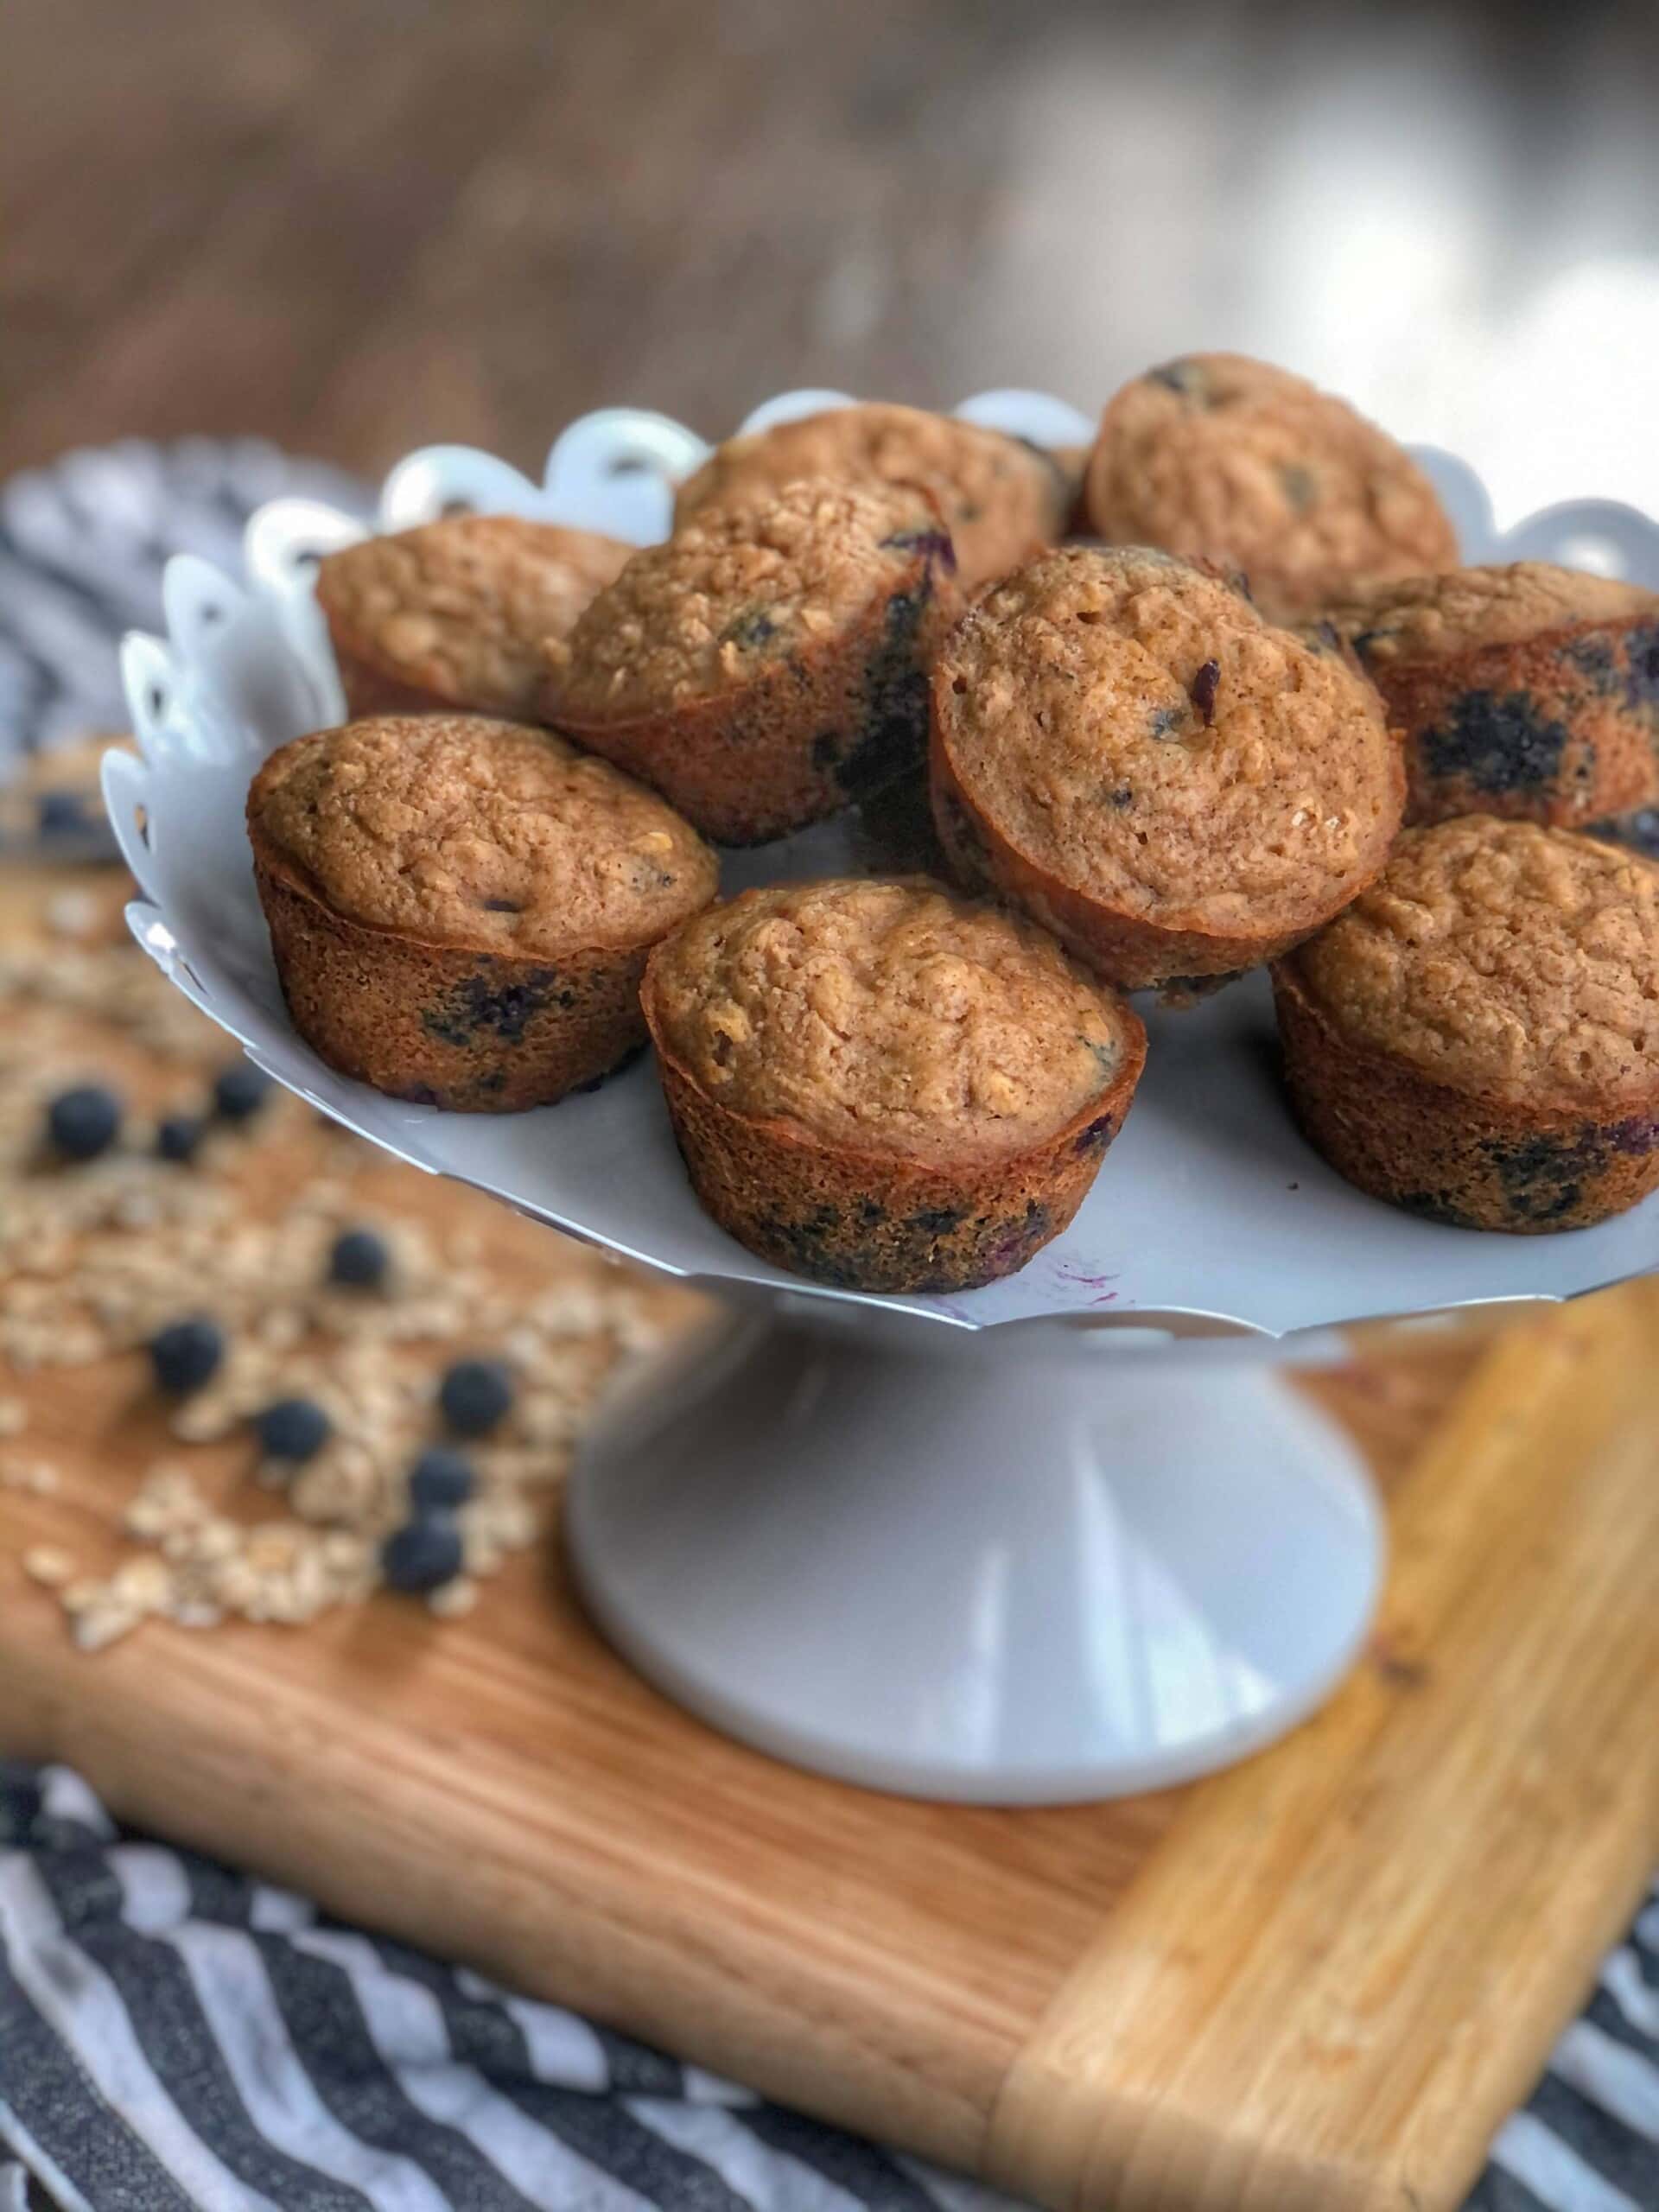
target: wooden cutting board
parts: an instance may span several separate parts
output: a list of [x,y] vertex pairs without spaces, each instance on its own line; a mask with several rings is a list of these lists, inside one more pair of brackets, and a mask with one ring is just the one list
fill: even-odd
[[[236,1625],[195,1636],[156,1624],[93,1658],[73,1649],[54,1604],[17,1567],[29,1543],[86,1548],[156,1446],[134,1419],[135,1363],[26,1380],[30,1437],[63,1471],[56,1497],[0,1496],[0,1750],[77,1764],[123,1817],[304,1889],[327,1907],[569,2003],[832,2120],[988,2176],[1019,2195],[1123,2212],[1337,2212],[1457,2205],[1503,2115],[1523,2097],[1659,1853],[1659,1288],[1641,1285],[1484,1337],[1393,1337],[1310,1385],[1370,1451],[1388,1494],[1395,1556],[1381,1623],[1364,1662],[1331,1705],[1280,1748],[1212,1781],[1111,1806],[1008,1813],[899,1802],[797,1774],[715,1736],[635,1680],[587,1628],[556,1558],[520,1560],[469,1618],[442,1624],[391,1599],[294,1630]],[[505,1266],[571,1264],[551,1236],[493,1212]],[[479,1205],[410,1175],[411,1205]]]

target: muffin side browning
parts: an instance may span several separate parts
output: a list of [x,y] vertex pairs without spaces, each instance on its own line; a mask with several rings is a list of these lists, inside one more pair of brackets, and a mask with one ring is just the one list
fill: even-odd
[[658,947],[647,967],[643,999],[677,1138],[695,1189],[713,1217],[751,1249],[785,1268],[844,1287],[887,1291],[967,1288],[1014,1271],[1071,1221],[1127,1110],[1144,1058],[1144,1031],[1133,1012],[1076,969],[1050,938],[1001,910],[957,900],[923,879],[768,887],[710,910]]
[[326,556],[318,570],[317,597],[331,632],[351,715],[455,709],[531,720],[541,682],[543,640],[566,633],[594,594],[618,574],[631,549],[603,536],[505,515],[461,515],[361,542]]
[[1257,601],[1276,619],[1293,619],[1340,591],[1349,578],[1408,575],[1452,565],[1459,556],[1455,534],[1427,478],[1402,448],[1341,400],[1283,370],[1236,354],[1193,354],[1159,365],[1123,387],[1106,406],[1088,470],[1085,496],[1090,526],[1110,543],[1146,543],[1243,568]]
[[677,489],[677,529],[711,502],[764,496],[806,476],[853,484],[922,486],[935,499],[953,542],[964,588],[971,592],[1017,566],[1064,534],[1074,489],[1063,460],[1017,439],[956,417],[895,404],[861,402],[728,439]]
[[1271,628],[1225,577],[1152,550],[1067,547],[1047,555],[985,596],[949,638],[934,671],[931,763],[936,820],[954,871],[969,888],[995,888],[1016,899],[1102,976],[1122,988],[1201,986],[1283,952],[1344,906],[1381,869],[1401,817],[1404,775],[1374,690],[1340,656]]
[[707,505],[665,543],[640,551],[585,613],[569,639],[549,644],[544,711],[551,722],[661,791],[701,830],[727,843],[754,843],[801,827],[920,767],[925,751],[928,662],[960,604],[950,543],[929,498],[912,487],[855,486],[809,479],[766,499]]
[[1531,1232],[1588,1225],[1637,1202],[1659,1184],[1659,868],[1586,839],[1529,824],[1473,817],[1406,833],[1381,880],[1319,936],[1274,968],[1275,993],[1292,1100],[1307,1137],[1340,1173],[1374,1195],[1454,1225]]
[[332,1066],[390,1095],[457,1110],[505,1111],[550,1102],[605,1075],[645,1042],[637,992],[649,945],[714,897],[718,876],[713,854],[653,795],[549,734],[481,718],[435,715],[359,721],[296,740],[270,757],[252,782],[247,807],[257,882],[295,1027]]
[[1659,800],[1659,593],[1537,562],[1457,570],[1357,589],[1324,611],[1370,676],[1406,742],[1409,821],[1426,823],[1477,810],[1574,828]]

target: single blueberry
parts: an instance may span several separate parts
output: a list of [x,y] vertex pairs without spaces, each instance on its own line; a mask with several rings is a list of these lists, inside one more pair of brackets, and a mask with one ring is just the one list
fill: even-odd
[[395,1532],[382,1547],[381,1563],[385,1580],[393,1589],[411,1593],[431,1591],[454,1580],[462,1568],[463,1554],[461,1535],[452,1517],[442,1512],[416,1516]]
[[53,1145],[64,1158],[78,1161],[90,1160],[106,1150],[116,1138],[121,1124],[122,1109],[120,1100],[105,1086],[91,1084],[75,1087],[57,1095],[49,1104],[48,1115],[49,1134]]
[[444,1374],[439,1393],[439,1405],[445,1419],[454,1432],[466,1436],[480,1436],[497,1426],[511,1408],[513,1395],[512,1382],[505,1368],[498,1362],[472,1359],[455,1362]]
[[193,1159],[200,1145],[204,1131],[204,1124],[200,1116],[175,1115],[162,1118],[156,1129],[156,1152],[162,1159],[176,1163],[186,1163]]
[[72,789],[55,789],[41,793],[37,803],[37,823],[41,836],[50,839],[82,836],[92,827],[82,794]]
[[185,1396],[205,1386],[219,1367],[226,1349],[223,1333],[213,1320],[200,1316],[188,1318],[167,1325],[151,1341],[149,1348],[156,1382],[170,1396]]
[[326,1412],[313,1401],[302,1396],[274,1402],[254,1416],[253,1424],[263,1452],[268,1457],[298,1465],[312,1459],[329,1439],[332,1425]]
[[368,1229],[356,1228],[341,1232],[331,1249],[328,1268],[329,1280],[340,1285],[372,1289],[384,1281],[390,1266],[391,1255],[387,1244],[378,1234]]
[[462,1453],[442,1445],[425,1448],[416,1460],[409,1478],[409,1496],[412,1506],[420,1513],[455,1508],[467,1502],[476,1484],[473,1466]]
[[258,1110],[273,1086],[273,1078],[245,1058],[223,1070],[213,1083],[214,1108],[221,1118],[232,1122],[246,1121]]

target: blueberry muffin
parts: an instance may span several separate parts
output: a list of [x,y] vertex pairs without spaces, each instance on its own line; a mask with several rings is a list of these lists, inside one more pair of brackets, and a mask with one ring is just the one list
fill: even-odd
[[705,834],[733,845],[783,836],[921,766],[925,756],[928,668],[938,640],[960,608],[950,542],[929,498],[914,488],[804,480],[774,494],[702,506],[668,542],[638,553],[579,619],[569,639],[548,645],[543,710],[549,721],[658,789]]
[[715,1220],[751,1250],[783,1268],[842,1287],[887,1293],[962,1290],[1014,1272],[1070,1223],[1128,1107],[1144,1059],[1144,1030],[1131,1009],[1073,966],[1051,938],[1002,909],[956,899],[925,879],[842,880],[753,890],[698,917],[652,952],[642,995],[674,1126],[695,1191]]
[[1367,1192],[1434,1220],[1466,1227],[1531,1233],[1586,1226],[1635,1205],[1659,1185],[1659,867],[1560,829],[1476,816],[1406,832],[1382,877],[1340,918],[1274,968],[1275,993],[1291,1098],[1307,1139],[1340,1173]]
[[1475,810],[1577,828],[1659,800],[1659,593],[1541,563],[1465,569],[1360,588],[1324,611],[1380,690],[1391,721],[1406,739],[1408,821],[1427,823]]
[[1375,691],[1339,654],[1270,626],[1224,575],[1149,549],[1061,548],[991,590],[951,633],[935,668],[931,767],[936,821],[955,876],[969,889],[992,889],[1017,901],[1103,978],[1124,988],[1158,985],[1178,999],[1285,951],[1347,905],[1381,870],[1401,819],[1404,775]]
[[508,515],[459,515],[389,536],[372,537],[323,558],[315,588],[331,636],[352,715],[457,709],[531,720],[542,680],[543,640],[566,635],[591,598],[617,575],[632,549],[606,537]]
[[1109,543],[1148,543],[1243,569],[1257,602],[1275,620],[1293,620],[1340,593],[1351,579],[1393,577],[1451,567],[1459,559],[1455,533],[1427,478],[1404,450],[1343,402],[1285,371],[1235,354],[1194,354],[1157,366],[1120,390],[1105,409],[1086,478],[1085,503],[1091,529]]
[[257,880],[285,998],[296,1030],[332,1067],[396,1097],[462,1111],[505,1111],[549,1103],[609,1072],[645,1040],[638,991],[649,946],[710,901],[718,886],[715,858],[689,826],[653,794],[551,734],[504,721],[437,714],[364,720],[296,739],[270,757],[252,781],[246,808]]
[[1064,533],[1072,490],[1063,465],[1041,448],[957,418],[889,404],[867,403],[839,408],[728,440],[678,490],[676,523],[682,524],[709,502],[774,490],[801,477],[817,476],[844,482],[921,485],[936,499],[952,539],[963,588],[970,593],[1014,568]]

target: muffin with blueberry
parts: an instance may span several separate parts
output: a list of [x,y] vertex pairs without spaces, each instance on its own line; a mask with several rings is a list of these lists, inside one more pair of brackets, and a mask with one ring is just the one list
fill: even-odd
[[762,842],[801,827],[923,767],[926,741],[928,665],[960,602],[950,540],[929,496],[913,488],[807,480],[766,495],[702,505],[667,543],[639,551],[579,619],[569,639],[549,644],[543,713],[556,728],[658,789],[704,834],[733,845]]
[[452,516],[391,535],[369,537],[324,557],[315,586],[353,715],[460,709],[518,719],[532,719],[542,677],[543,641],[567,634],[588,601],[619,573],[632,548],[598,534],[506,515]]
[[437,714],[364,720],[296,739],[271,755],[252,781],[246,810],[257,880],[284,995],[296,1029],[331,1067],[396,1097],[462,1111],[505,1111],[549,1103],[605,1076],[645,1042],[638,989],[650,946],[712,899],[718,884],[715,858],[694,831],[654,794],[552,734],[501,721]]
[[1071,1222],[1128,1109],[1144,1060],[1144,1030],[1130,1008],[1078,969],[1044,932],[1000,908],[953,898],[924,878],[769,886],[709,909],[655,949],[642,994],[675,1130],[695,1191],[715,1220],[751,1250],[783,1268],[842,1287],[888,1293],[966,1289],[1015,1271]]
[[1338,652],[1270,626],[1227,576],[1151,549],[1062,547],[987,594],[950,635],[935,668],[931,772],[938,830],[960,882],[1014,899],[1103,977],[1123,988],[1156,986],[1183,998],[1283,952],[1346,906],[1381,870],[1401,820],[1404,775],[1374,690]]
[[1632,855],[1554,828],[1477,816],[1407,831],[1383,874],[1347,912],[1274,968],[1275,996],[1291,1098],[1306,1137],[1342,1176],[1372,1195],[1441,1223],[1517,1233],[1589,1226],[1636,1204],[1659,1185],[1659,868]]
[[678,489],[676,519],[680,525],[708,504],[774,491],[799,478],[816,476],[846,483],[922,486],[934,497],[952,539],[963,588],[971,593],[1063,536],[1076,488],[1064,461],[1046,450],[963,419],[895,404],[863,403],[839,407],[728,440]]
[[1324,618],[1357,655],[1406,741],[1408,821],[1427,823],[1476,810],[1577,828],[1659,801],[1659,594],[1643,587],[1549,564],[1528,562],[1459,569],[1360,588],[1324,609]]
[[1243,569],[1259,604],[1277,620],[1302,616],[1358,578],[1389,578],[1450,567],[1459,559],[1455,532],[1427,475],[1402,448],[1341,400],[1283,370],[1236,354],[1192,354],[1159,365],[1123,387],[1106,406],[1088,469],[1084,500],[1090,528],[1108,543],[1150,544]]

